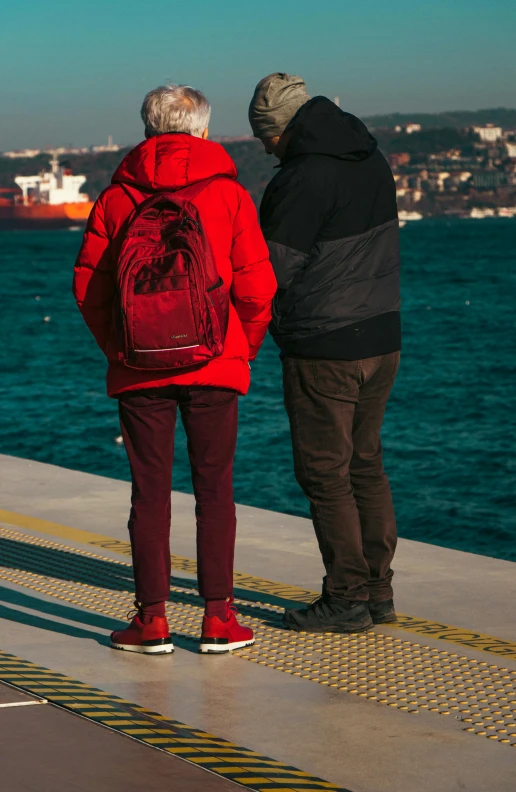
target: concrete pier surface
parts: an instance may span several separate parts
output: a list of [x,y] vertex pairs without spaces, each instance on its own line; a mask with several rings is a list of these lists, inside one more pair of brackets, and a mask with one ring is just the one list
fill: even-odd
[[309,520],[240,506],[235,583],[241,619],[256,629],[256,646],[229,655],[204,657],[196,652],[203,606],[195,588],[195,534],[192,496],[173,493],[171,594],[167,609],[175,646],[173,656],[152,657],[116,652],[108,647],[109,632],[124,621],[133,601],[127,530],[129,483],[0,455],[0,682],[0,736],[9,760],[3,769],[5,792],[64,789],[156,789],[170,783],[180,790],[292,790],[337,789],[358,792],[513,792],[516,788],[516,564],[401,539],[395,565],[396,603],[401,623],[353,636],[293,634],[281,628],[280,618],[284,605],[309,601],[320,589],[322,566]]

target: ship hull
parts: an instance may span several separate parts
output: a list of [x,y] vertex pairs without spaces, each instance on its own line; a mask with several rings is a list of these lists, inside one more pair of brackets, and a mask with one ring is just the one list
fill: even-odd
[[85,225],[93,205],[92,201],[54,205],[46,204],[36,204],[27,206],[20,204],[0,205],[0,230],[49,230],[67,228]]

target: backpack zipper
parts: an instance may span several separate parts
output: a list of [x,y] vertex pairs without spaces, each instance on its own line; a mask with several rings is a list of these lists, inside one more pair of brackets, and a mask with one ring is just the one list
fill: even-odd
[[166,348],[152,349],[135,349],[134,352],[145,353],[149,353],[169,351],[174,351],[190,349],[196,348],[200,346],[200,344],[196,344],[194,345],[185,346],[179,347]]
[[217,283],[207,289],[207,293],[209,293],[220,287],[224,285],[224,282],[221,276],[219,279]]

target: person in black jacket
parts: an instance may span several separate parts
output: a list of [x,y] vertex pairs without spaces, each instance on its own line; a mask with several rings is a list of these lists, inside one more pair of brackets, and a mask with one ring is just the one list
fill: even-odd
[[365,125],[324,96],[308,97],[303,79],[278,72],[259,82],[248,112],[253,132],[280,161],[280,169],[265,191],[260,210],[262,227],[278,282],[271,332],[283,359],[285,403],[291,427],[296,477],[311,505],[311,513],[326,572],[321,597],[308,608],[285,611],[284,625],[293,630],[317,632],[354,632],[371,628],[372,624],[397,621],[393,600],[391,564],[396,546],[396,522],[389,483],[383,467],[380,431],[388,398],[398,370],[401,344],[399,272],[399,230],[394,179],[388,164]]

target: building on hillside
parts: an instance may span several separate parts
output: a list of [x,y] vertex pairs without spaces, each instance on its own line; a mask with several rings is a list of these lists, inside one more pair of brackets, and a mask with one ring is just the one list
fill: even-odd
[[512,159],[516,159],[516,142],[507,142],[506,144],[507,152],[507,156]]
[[455,171],[449,174],[449,178],[445,179],[443,183],[444,191],[455,191],[461,190],[466,183],[471,179],[472,173],[468,171]]
[[436,174],[437,183],[437,187],[439,192],[444,192],[444,185],[446,181],[451,177],[451,173],[447,171],[442,171]]
[[405,126],[405,130],[406,134],[411,134],[419,132],[421,132],[422,128],[421,124],[414,123],[410,123],[406,125]]
[[503,137],[503,130],[501,127],[497,127],[492,124],[489,124],[483,127],[478,126],[473,128],[473,132],[479,136],[482,142],[488,143],[492,143],[497,141]]
[[489,160],[499,160],[502,155],[503,157],[504,149],[499,147],[489,146],[486,151],[486,154]]
[[59,147],[49,147],[44,149],[43,153],[53,156],[72,155],[80,154],[89,153],[89,149],[85,147],[71,147],[61,146]]
[[121,147],[117,144],[114,144],[112,135],[108,135],[108,141],[107,145],[96,145],[91,147],[91,151],[94,153],[115,152],[119,151]]
[[491,190],[503,186],[507,181],[507,177],[505,173],[501,171],[492,169],[494,170],[482,170],[473,173],[472,180],[474,188],[480,190]]
[[421,132],[422,128],[421,124],[413,123],[407,123],[409,124],[395,126],[394,131],[397,132],[404,132],[407,134],[412,134],[416,132]]
[[42,152],[38,149],[25,149],[23,150],[16,150],[4,152],[2,156],[6,158],[12,159],[23,158],[33,158],[37,156]]
[[411,157],[409,153],[405,152],[399,153],[393,153],[388,156],[388,160],[391,168],[396,168],[405,165],[409,164]]
[[516,186],[516,164],[511,164],[507,169],[506,171],[507,175],[507,184],[511,186]]
[[396,186],[397,190],[401,189],[408,188],[409,184],[409,179],[408,175],[404,174],[395,174],[394,179]]
[[412,211],[419,204],[424,196],[423,191],[409,188],[404,188],[397,191],[396,195],[397,199],[398,207],[400,211],[400,219],[403,219],[401,214],[405,211]]

